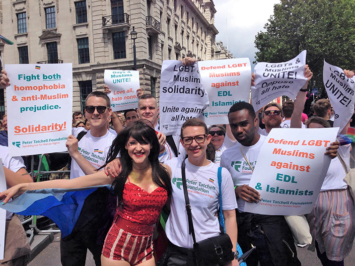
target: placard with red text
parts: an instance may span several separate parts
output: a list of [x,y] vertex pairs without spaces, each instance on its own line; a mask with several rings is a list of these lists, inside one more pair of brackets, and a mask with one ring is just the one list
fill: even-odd
[[328,170],[331,158],[327,155],[324,155],[328,146],[336,139],[338,128],[296,129],[278,129],[274,128],[267,137],[259,153],[258,160],[249,185],[260,193],[261,199],[260,203],[246,203],[244,211],[252,213],[270,215],[300,215],[310,213],[316,201],[326,174]]
[[67,136],[71,135],[73,97],[72,64],[21,64],[17,65],[5,65],[11,85],[6,89],[7,97],[8,131],[8,141],[9,153],[13,156],[20,156],[67,151],[66,144]]
[[121,111],[130,109],[134,109],[138,108],[138,98],[136,94],[138,88],[140,88],[139,77],[139,71],[132,71],[110,70],[105,70],[104,75],[104,79],[105,85],[109,86],[111,92],[108,96],[111,102],[111,107],[113,111]]
[[249,102],[251,81],[251,68],[249,58],[237,58],[235,59],[204,61],[198,62],[199,69],[201,77],[201,81],[208,94],[209,100],[209,105],[204,112],[204,117],[206,124],[212,125],[213,124],[229,124],[227,116],[230,108],[234,103],[242,101]]

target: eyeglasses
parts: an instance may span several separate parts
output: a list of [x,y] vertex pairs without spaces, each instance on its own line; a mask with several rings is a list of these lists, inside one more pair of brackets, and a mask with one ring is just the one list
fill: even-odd
[[108,107],[104,106],[86,106],[85,109],[87,112],[91,114],[95,112],[95,108],[99,114],[101,114],[105,113],[105,112]]
[[193,140],[194,140],[199,144],[204,142],[206,138],[207,135],[205,134],[201,135],[199,135],[192,137],[186,137],[182,138],[184,144],[188,145],[192,144]]
[[270,111],[266,111],[263,113],[267,116],[269,116],[273,115],[277,116],[281,114],[281,111],[275,110],[268,110]]
[[217,131],[209,131],[209,133],[212,137],[213,136],[216,134],[219,136],[223,136],[226,134],[221,130]]

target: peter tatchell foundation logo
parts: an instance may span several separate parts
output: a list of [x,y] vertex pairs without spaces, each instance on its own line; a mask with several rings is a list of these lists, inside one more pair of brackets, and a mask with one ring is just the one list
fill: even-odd
[[17,147],[20,148],[21,142],[12,142],[12,145]]
[[176,185],[177,188],[181,190],[182,180],[182,178],[173,178],[172,181],[173,184]]

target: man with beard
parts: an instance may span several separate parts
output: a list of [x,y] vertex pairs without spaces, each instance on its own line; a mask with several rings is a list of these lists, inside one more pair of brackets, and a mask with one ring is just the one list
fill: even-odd
[[262,121],[265,126],[265,129],[260,129],[259,127],[259,134],[266,136],[269,134],[272,128],[280,128],[280,127],[282,120],[282,110],[279,104],[275,103],[269,103],[264,107],[262,115]]

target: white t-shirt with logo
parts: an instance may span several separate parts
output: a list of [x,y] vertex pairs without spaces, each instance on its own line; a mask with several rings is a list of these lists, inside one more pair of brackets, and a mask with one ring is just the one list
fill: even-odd
[[[220,234],[219,220],[215,215],[219,207],[219,190],[217,172],[218,174],[218,166],[212,162],[206,166],[199,167],[192,165],[186,158],[186,176],[188,193],[190,202],[192,209],[192,218],[197,242]],[[192,237],[189,233],[188,218],[185,206],[186,206],[182,182],[181,170],[181,166],[183,159],[179,158],[175,158],[166,162],[172,171],[172,186],[173,190],[170,207],[171,211],[167,222],[165,231],[168,238],[173,244],[180,247],[189,248],[193,248],[193,241]],[[222,210],[235,210],[238,206],[236,202],[232,179],[229,172],[225,169],[222,169],[222,182],[221,186],[222,196]]]
[[[252,175],[252,170],[240,150],[241,149],[251,165],[255,169],[257,161],[262,145],[266,138],[265,136],[261,135],[259,141],[255,144],[251,146],[243,146],[238,142],[232,147],[226,150],[222,155],[221,159],[220,166],[228,169],[232,177],[235,186],[249,185]],[[237,199],[238,205],[238,210],[244,211],[245,201],[240,198]]]
[[[82,137],[78,144],[78,149],[82,156],[96,168],[98,168],[105,164],[107,155],[110,147],[117,134],[109,130],[107,132],[104,136],[100,137],[95,137],[91,135],[91,131],[89,130],[86,135]],[[70,177],[71,179],[86,175],[83,171],[73,158],[71,161],[71,170]]]
[[[291,124],[290,126],[291,120],[285,120],[280,124],[280,128],[291,128]],[[302,122],[301,124],[302,128],[307,128],[306,125],[305,126]]]
[[[0,146],[0,157],[2,161],[3,167],[5,167],[12,171],[16,173],[18,171],[22,168],[26,168],[23,160],[21,157],[11,157],[8,152],[8,147],[2,146]],[[8,220],[12,218],[12,213],[7,211],[6,214],[6,219]],[[6,186],[8,189],[7,185]]]
[[83,127],[79,127],[77,128],[73,127],[72,130],[72,135],[77,138],[77,136],[78,136],[80,132],[84,131],[88,131]]
[[[345,170],[338,157],[334,157],[336,158],[332,159],[324,180],[321,189],[321,191],[335,190],[341,189],[345,189],[347,188],[347,184],[344,180],[346,174]],[[350,164],[350,149],[351,145],[349,143],[348,145],[340,146],[338,150],[339,157],[340,155],[348,167]]]

